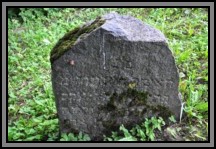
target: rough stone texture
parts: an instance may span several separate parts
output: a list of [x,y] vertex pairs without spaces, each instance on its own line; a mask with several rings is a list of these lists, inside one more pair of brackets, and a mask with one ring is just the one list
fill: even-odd
[[[154,116],[161,116],[166,118],[172,114],[178,119],[180,114],[181,102],[178,95],[178,85],[179,77],[173,56],[167,44],[165,37],[161,32],[142,22],[129,16],[121,16],[115,13],[111,13],[97,19],[93,22],[87,24],[82,27],[68,33],[59,41],[51,53],[52,75],[53,90],[55,95],[58,114],[60,122],[60,128],[61,132],[77,132],[81,131],[90,135],[93,140],[99,140],[103,138],[103,134],[107,134],[113,130],[117,129],[121,123],[127,127],[130,127],[138,123],[142,122],[144,118]],[[66,42],[67,44],[66,48],[62,45]],[[63,47],[63,53],[59,52]],[[91,30],[87,28],[94,26]]]

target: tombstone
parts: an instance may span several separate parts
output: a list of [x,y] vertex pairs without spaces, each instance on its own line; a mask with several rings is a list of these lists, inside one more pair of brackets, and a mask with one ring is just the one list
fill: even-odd
[[122,16],[116,13],[110,13],[73,30],[67,33],[60,39],[51,52],[52,82],[60,124],[60,130],[63,134],[71,132],[75,133],[82,132],[88,134],[92,140],[102,140],[104,135],[108,135],[113,131],[118,129],[121,124],[129,128],[144,121],[144,119],[154,116],[159,116],[166,118],[172,115],[179,119],[181,107],[181,101],[178,95],[179,74],[175,64],[174,58],[168,46],[165,36],[158,30],[130,16]]

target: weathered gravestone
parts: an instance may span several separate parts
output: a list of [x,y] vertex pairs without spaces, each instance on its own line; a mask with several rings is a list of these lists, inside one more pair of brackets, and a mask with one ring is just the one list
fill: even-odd
[[178,95],[178,87],[179,77],[173,56],[167,44],[164,36],[161,32],[142,22],[130,16],[121,16],[115,13],[110,13],[91,22],[81,27],[67,33],[56,45],[51,52],[52,80],[60,124],[60,128],[61,132],[72,132],[76,133],[81,131],[90,135],[93,140],[98,140],[102,139],[103,134],[106,134],[116,129],[122,124],[127,127],[131,127],[135,124],[142,122],[146,117],[159,116],[166,118],[172,114],[174,114],[178,120],[181,106],[181,101]]

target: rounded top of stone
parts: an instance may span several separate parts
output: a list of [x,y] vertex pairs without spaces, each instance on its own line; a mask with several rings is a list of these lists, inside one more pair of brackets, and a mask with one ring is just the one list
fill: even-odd
[[113,33],[114,36],[123,36],[130,41],[135,41],[154,42],[162,42],[167,43],[167,41],[164,35],[160,31],[141,21],[133,17],[125,15],[119,15],[118,13],[114,12],[102,16],[104,17],[101,17],[107,21],[101,26],[101,27],[106,30],[112,33]]
[[57,43],[52,50],[51,53],[50,59],[51,63],[53,62],[61,56],[67,51],[84,39],[88,37],[91,33],[101,29],[108,32],[108,33],[113,35],[114,36],[127,41],[138,42],[138,41],[145,42],[154,42],[158,44],[165,45],[167,45],[167,41],[164,35],[160,31],[141,21],[133,17],[124,15],[120,15],[115,12],[113,12],[97,18],[93,21],[91,21],[80,27],[78,27],[66,33]]

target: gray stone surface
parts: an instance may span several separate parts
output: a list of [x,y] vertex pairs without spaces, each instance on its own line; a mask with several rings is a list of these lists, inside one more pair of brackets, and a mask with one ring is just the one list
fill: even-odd
[[[178,120],[181,106],[181,101],[178,96],[178,90],[179,78],[178,71],[175,64],[174,58],[167,44],[166,39],[160,31],[130,16],[122,16],[115,13],[111,13],[106,15],[91,24],[98,25],[89,30],[86,28],[94,26],[89,23],[78,29],[78,31],[73,31],[64,36],[56,46],[51,53],[52,79],[53,88],[56,101],[57,109],[60,122],[60,128],[61,132],[77,132],[81,131],[90,135],[93,140],[99,140],[103,138],[103,134],[109,134],[112,130],[116,130],[120,124],[124,124],[127,128],[143,121],[145,117],[160,116],[166,118],[173,113]],[[61,45],[70,41],[74,44],[69,44],[66,48]],[[62,53],[58,52],[62,47],[65,48]],[[88,31],[85,32],[83,28]]]

